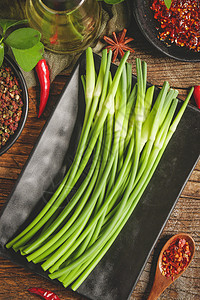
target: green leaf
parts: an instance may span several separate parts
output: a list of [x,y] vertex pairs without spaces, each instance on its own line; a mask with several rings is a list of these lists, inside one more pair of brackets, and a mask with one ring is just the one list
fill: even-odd
[[30,28],[21,28],[14,31],[9,35],[5,41],[5,43],[12,47],[16,49],[27,49],[31,48],[39,42],[41,38],[41,36],[40,32],[34,29]]
[[24,71],[28,72],[32,70],[36,65],[41,58],[42,60],[42,56],[44,52],[44,45],[40,42],[39,41],[36,45],[31,48],[27,49],[20,49],[12,48],[13,53],[15,58],[17,62]]
[[110,4],[115,4],[123,2],[125,0],[104,0],[105,3]]
[[16,20],[4,19],[0,19],[0,26],[1,26],[3,30],[3,33],[4,35],[7,29],[16,25],[18,25],[23,24],[29,22],[26,20]]
[[4,45],[2,42],[0,45],[0,67],[2,65],[4,58]]
[[169,9],[171,5],[172,0],[164,0],[164,2],[167,8]]

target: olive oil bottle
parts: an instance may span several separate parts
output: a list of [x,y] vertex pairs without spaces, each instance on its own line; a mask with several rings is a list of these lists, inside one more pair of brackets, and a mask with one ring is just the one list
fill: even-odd
[[54,52],[59,53],[81,52],[94,42],[97,37],[101,21],[101,6],[97,0],[26,0],[26,12],[27,18],[31,27],[36,29],[41,32],[42,36],[41,40],[45,46],[45,48]]

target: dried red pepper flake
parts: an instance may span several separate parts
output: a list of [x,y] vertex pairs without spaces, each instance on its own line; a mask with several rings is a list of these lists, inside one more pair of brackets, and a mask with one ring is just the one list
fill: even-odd
[[19,83],[11,67],[6,65],[2,65],[0,69],[0,148],[5,145],[8,140],[13,133],[18,129],[18,124],[21,118],[22,112],[23,103],[22,98],[22,91]]
[[170,245],[167,250],[164,251],[162,258],[162,272],[163,276],[170,277],[171,277],[173,281],[175,274],[179,274],[181,272],[186,268],[189,263],[191,258],[191,254],[190,247],[187,241],[183,238],[179,239],[177,239],[173,242]]
[[168,9],[165,4],[163,0],[152,0],[151,8],[154,14],[154,18],[158,21],[159,27],[157,28],[159,31],[158,35],[159,39],[168,43],[174,43],[181,47],[185,47],[196,52],[200,51],[200,0],[173,0],[170,8]]

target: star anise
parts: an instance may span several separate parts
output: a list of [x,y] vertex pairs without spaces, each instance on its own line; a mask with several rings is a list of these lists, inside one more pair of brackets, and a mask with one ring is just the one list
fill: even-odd
[[128,43],[134,40],[133,39],[133,38],[126,37],[126,35],[127,29],[123,29],[122,33],[121,31],[117,36],[115,32],[112,33],[113,37],[113,39],[109,38],[111,37],[104,36],[103,38],[109,45],[105,47],[107,49],[112,51],[113,53],[112,63],[113,61],[114,63],[118,55],[119,54],[121,58],[123,57],[125,53],[124,51],[136,52],[132,49],[133,48],[127,46]]

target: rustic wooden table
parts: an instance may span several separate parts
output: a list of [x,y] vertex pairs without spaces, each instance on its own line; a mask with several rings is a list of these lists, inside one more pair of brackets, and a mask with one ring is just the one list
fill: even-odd
[[[177,300],[195,300],[199,299],[200,291],[200,204],[200,162],[198,162],[181,195],[149,259],[143,272],[131,297],[131,300],[136,300],[147,299],[149,293],[152,285],[157,258],[163,242],[169,237],[177,233],[182,232],[188,233],[192,235],[196,243],[196,254],[188,270],[165,291],[160,297],[160,299]],[[24,129],[20,137],[14,145],[8,152],[0,157],[0,209],[1,209],[13,187],[48,117],[53,107],[56,103],[62,89],[69,76],[66,72],[62,72],[53,82],[51,88],[51,96],[44,114],[39,120],[37,117],[37,113],[39,94],[39,86],[29,89],[29,109],[28,118]],[[130,56],[129,61],[133,63],[133,73],[135,73],[134,57],[140,57],[148,63],[148,81],[153,84],[158,85],[162,85],[164,80],[168,80],[172,86],[179,90],[179,97],[184,99],[189,88],[194,85],[200,83],[200,63],[195,63],[179,62],[169,58],[161,54],[148,43],[139,32],[137,28],[133,26],[128,32],[134,39],[133,46],[135,53]],[[36,295],[31,295],[26,291],[30,287],[37,286],[44,287],[53,291],[62,299],[80,300],[85,298],[63,288],[21,267],[20,267],[1,257],[0,260],[0,299],[4,300],[17,299],[37,299]]]

